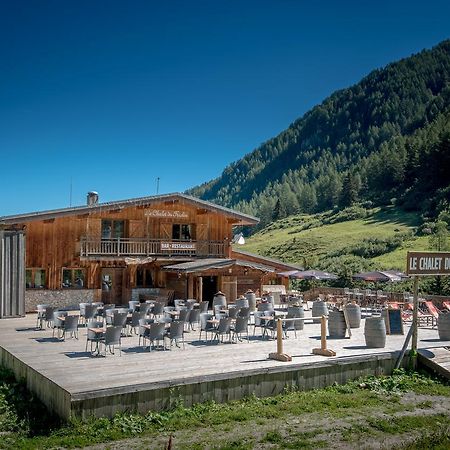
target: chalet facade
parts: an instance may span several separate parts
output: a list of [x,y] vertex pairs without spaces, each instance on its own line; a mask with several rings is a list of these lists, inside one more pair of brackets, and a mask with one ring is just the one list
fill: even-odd
[[101,300],[105,302],[120,304],[132,299],[138,299],[141,294],[155,294],[171,290],[176,298],[196,298],[200,300],[210,300],[216,291],[221,290],[231,299],[251,288],[255,289],[264,284],[279,282],[277,272],[293,268],[293,266],[251,255],[232,251],[231,243],[233,226],[256,225],[259,219],[183,194],[167,194],[99,204],[97,193],[88,193],[87,205],[56,210],[0,217],[0,229],[25,233],[26,244],[25,259],[25,310],[33,310],[38,303],[53,303],[59,305],[71,305],[81,301]]

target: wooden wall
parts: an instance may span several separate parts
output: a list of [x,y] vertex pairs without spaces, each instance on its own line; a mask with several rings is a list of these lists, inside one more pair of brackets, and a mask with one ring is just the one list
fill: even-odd
[[[123,259],[103,261],[80,260],[80,239],[85,236],[101,239],[101,219],[120,220],[125,220],[127,224],[124,236],[133,238],[168,239],[172,238],[171,232],[173,223],[194,224],[193,240],[206,240],[230,242],[234,220],[215,212],[199,208],[183,199],[174,201],[154,203],[150,206],[133,206],[107,211],[97,211],[87,214],[68,216],[47,220],[38,220],[18,225],[23,226],[27,234],[26,249],[26,268],[41,268],[46,270],[47,285],[49,289],[61,289],[63,267],[72,268],[87,268],[85,287],[98,289],[100,287],[101,267],[124,267]],[[183,218],[159,217],[150,217],[145,214],[153,210],[164,211],[178,211],[188,216]],[[227,255],[231,252],[230,244],[227,248]]]
[[25,314],[25,237],[23,232],[6,232],[0,230],[0,318],[21,316]]

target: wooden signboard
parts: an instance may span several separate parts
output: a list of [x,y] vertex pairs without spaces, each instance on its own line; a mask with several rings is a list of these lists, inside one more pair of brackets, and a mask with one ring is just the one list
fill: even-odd
[[450,252],[408,252],[407,257],[407,268],[406,272],[408,275],[421,276],[450,275]]
[[383,316],[385,320],[386,328],[386,332],[388,335],[399,334],[404,335],[403,323],[401,315],[401,309],[388,309],[383,311]]

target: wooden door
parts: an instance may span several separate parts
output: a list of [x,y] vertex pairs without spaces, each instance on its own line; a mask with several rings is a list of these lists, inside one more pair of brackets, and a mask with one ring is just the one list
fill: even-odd
[[221,291],[225,294],[228,303],[232,303],[236,300],[237,296],[237,277],[235,276],[222,276],[221,285],[222,283]]
[[123,284],[123,268],[102,268],[102,302],[107,303],[122,304]]

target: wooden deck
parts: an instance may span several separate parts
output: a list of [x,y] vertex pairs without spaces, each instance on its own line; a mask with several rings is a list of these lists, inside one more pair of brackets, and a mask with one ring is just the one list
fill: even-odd
[[419,355],[419,362],[422,364],[448,380],[450,380],[450,347],[441,347],[443,348],[427,349],[422,349],[418,351]]
[[[174,347],[171,351],[149,351],[138,347],[138,336],[123,338],[122,356],[93,357],[85,352],[86,330],[80,329],[79,340],[71,339],[62,342],[52,337],[50,329],[35,331],[36,315],[28,315],[24,318],[0,320],[0,362],[14,370],[17,376],[27,379],[28,387],[38,395],[47,406],[66,418],[71,415],[86,416],[91,414],[110,416],[119,411],[130,409],[140,411],[167,408],[181,397],[186,405],[207,400],[226,401],[254,394],[260,396],[274,395],[291,385],[306,389],[325,386],[334,382],[343,382],[365,374],[390,372],[404,340],[402,335],[388,336],[385,349],[370,349],[365,346],[363,328],[352,330],[352,338],[329,340],[327,346],[338,353],[336,357],[328,358],[311,354],[312,349],[320,346],[320,324],[307,323],[304,330],[284,341],[284,351],[293,357],[291,362],[283,363],[268,359],[268,354],[276,350],[276,341],[262,339],[258,336],[237,344],[200,342],[198,331],[186,333],[186,350]],[[436,329],[419,329],[419,348],[435,351],[436,347],[450,346],[450,342],[440,341]]]

